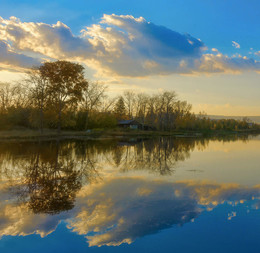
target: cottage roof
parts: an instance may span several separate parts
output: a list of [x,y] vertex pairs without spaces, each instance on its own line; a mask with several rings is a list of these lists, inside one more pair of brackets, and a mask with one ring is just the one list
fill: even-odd
[[121,125],[130,125],[131,124],[140,125],[140,123],[138,121],[134,120],[119,120],[118,124]]

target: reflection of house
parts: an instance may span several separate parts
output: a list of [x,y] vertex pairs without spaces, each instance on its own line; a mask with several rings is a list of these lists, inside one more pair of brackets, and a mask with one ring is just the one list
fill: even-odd
[[134,146],[139,143],[141,143],[146,139],[142,138],[131,138],[129,139],[123,140],[118,142],[118,146]]
[[146,125],[138,122],[139,121],[133,120],[121,120],[118,122],[118,126],[124,128],[134,129],[145,130],[145,131],[150,130],[156,130],[156,128],[151,126]]
[[121,120],[118,122],[118,126],[123,128],[138,129],[142,129],[143,127],[143,125],[137,121],[135,120]]

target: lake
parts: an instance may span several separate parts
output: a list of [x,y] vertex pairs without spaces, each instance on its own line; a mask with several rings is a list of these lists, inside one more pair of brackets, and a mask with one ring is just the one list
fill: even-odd
[[18,142],[0,143],[0,252],[14,253],[73,252],[197,252],[223,253],[228,252],[260,252],[260,136],[231,136],[214,138],[193,138],[117,139],[92,140],[84,141]]

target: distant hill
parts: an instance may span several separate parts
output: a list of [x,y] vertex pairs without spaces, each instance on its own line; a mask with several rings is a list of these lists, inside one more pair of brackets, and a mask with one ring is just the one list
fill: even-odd
[[246,117],[250,119],[251,121],[255,123],[259,123],[260,125],[260,116],[232,116],[216,115],[206,115],[211,119],[218,119],[216,120],[223,119],[230,119],[241,120]]

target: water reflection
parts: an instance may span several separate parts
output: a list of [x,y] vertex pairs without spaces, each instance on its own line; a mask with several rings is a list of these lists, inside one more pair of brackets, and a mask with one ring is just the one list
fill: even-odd
[[[124,243],[131,243],[137,239],[149,234],[153,234],[176,225],[180,226],[195,219],[203,212],[211,211],[217,206],[224,203],[234,205],[255,199],[253,208],[259,208],[260,186],[246,187],[238,184],[222,183],[215,183],[208,181],[189,180],[172,182],[166,176],[174,173],[179,163],[189,159],[191,153],[195,148],[203,151],[207,146],[210,140],[202,139],[185,139],[159,138],[157,139],[124,141],[120,140],[88,141],[73,141],[33,143],[18,143],[0,144],[0,236],[7,235],[27,235],[35,233],[45,236],[53,232],[61,221],[66,221],[68,229],[78,234],[85,236],[90,246],[117,245]],[[151,173],[158,176],[152,179],[146,176]],[[142,170],[148,174],[142,175],[135,173]],[[231,219],[235,214],[227,214],[227,218]]]
[[[81,192],[77,201],[78,212],[69,222],[69,226],[73,231],[86,236],[90,246],[115,245],[119,245],[123,243],[131,243],[136,239],[143,236],[156,233],[164,229],[177,225],[182,225],[193,220],[203,211],[212,211],[213,208],[222,203],[227,202],[231,205],[234,205],[260,197],[260,187],[247,188],[234,184],[216,184],[208,182],[197,182],[193,181],[185,182],[171,183],[163,181],[151,181],[139,178],[120,178],[116,179],[112,179],[104,183],[90,187],[86,186]],[[95,231],[94,235],[92,231]]]
[[[98,175],[94,165],[95,165],[94,161],[73,159],[72,149],[69,144],[67,145],[62,145],[58,142],[54,143],[50,143],[51,156],[46,157],[45,149],[40,144],[30,156],[30,160],[21,162],[22,167],[17,167],[21,174],[20,180],[16,183],[14,192],[18,196],[19,202],[27,203],[29,208],[35,213],[40,213],[55,214],[72,209],[74,205],[76,194],[81,188],[83,183],[90,182]],[[12,172],[10,170],[6,170],[9,180],[12,176]]]
[[[194,148],[197,143],[195,140],[182,142],[184,141],[177,139],[173,141],[172,139],[168,138],[159,138],[159,139],[142,142],[138,143],[133,146],[125,144],[124,146],[118,146],[115,150],[113,157],[114,164],[122,171],[124,172],[132,170],[145,170],[160,174],[161,175],[168,175],[174,172],[177,162],[182,161],[189,158],[190,153]],[[202,147],[206,144],[201,142],[200,142]]]
[[72,209],[74,207],[74,203],[77,191],[81,188],[80,171],[74,169],[75,165],[73,161],[58,162],[58,156],[56,162],[52,163],[48,162],[44,163],[39,161],[39,155],[37,155],[35,159],[33,159],[30,165],[25,167],[25,190],[23,186],[21,193],[22,198],[26,200],[29,196],[28,207],[33,210],[34,213],[44,213],[53,214]]
[[[30,213],[25,205],[19,205],[4,201],[1,202],[0,213],[1,227],[0,225],[0,235],[26,235],[36,233],[45,236],[49,234],[55,230],[60,221],[66,220],[69,229],[78,234],[85,236],[90,246],[114,245],[120,245],[123,243],[131,243],[138,238],[151,234],[155,234],[162,230],[176,225],[180,226],[195,219],[204,211],[211,211],[217,206],[225,202],[231,205],[236,205],[260,197],[260,186],[256,187],[248,188],[233,184],[215,184],[207,182],[197,182],[193,181],[172,183],[163,181],[152,181],[141,178],[116,178],[96,184],[84,186],[78,193],[75,208],[67,212],[63,212],[59,214],[50,216],[46,214],[36,214]],[[259,208],[257,202],[251,208]],[[4,194],[3,189],[1,192],[1,201]]]
[[84,141],[71,142],[63,141],[63,142],[29,143],[16,143],[0,144],[0,164],[1,178],[5,179],[9,179],[10,182],[19,178],[26,178],[26,182],[31,186],[34,184],[46,182],[50,179],[49,183],[55,181],[59,182],[68,177],[74,177],[74,180],[84,181],[83,178],[77,179],[84,176],[85,184],[97,178],[99,173],[105,165],[116,167],[123,172],[134,170],[146,170],[157,174],[164,175],[170,174],[175,170],[177,163],[189,158],[190,154],[195,147],[202,149],[206,147],[208,141],[204,139],[186,139],[160,138],[158,139],[143,140],[119,141],[107,140],[102,142],[94,141],[82,142]]

